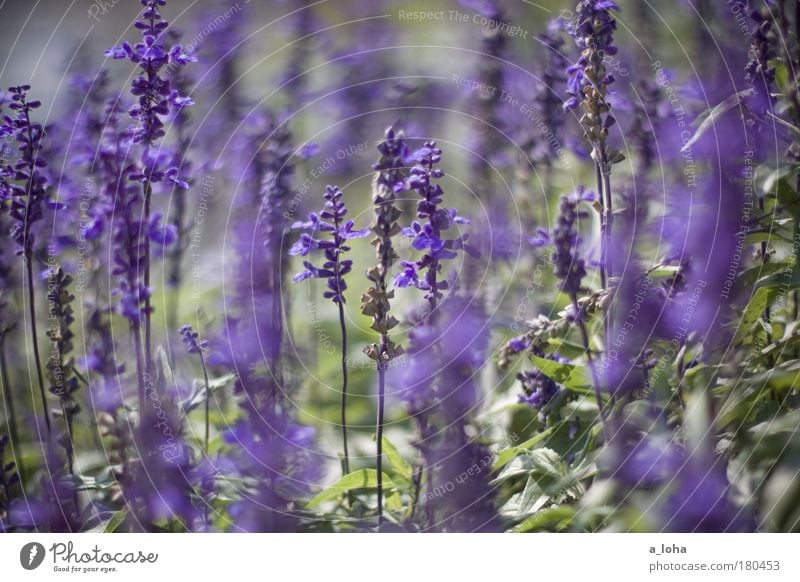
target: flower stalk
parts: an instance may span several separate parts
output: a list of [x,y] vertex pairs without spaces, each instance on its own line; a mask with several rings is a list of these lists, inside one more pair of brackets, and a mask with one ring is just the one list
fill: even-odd
[[366,275],[372,285],[362,296],[362,313],[372,318],[371,328],[380,335],[378,344],[373,343],[365,348],[365,354],[376,362],[378,378],[378,400],[376,426],[377,513],[379,527],[383,521],[383,432],[384,428],[386,371],[390,361],[403,353],[402,348],[391,340],[390,332],[400,322],[390,313],[394,290],[389,288],[389,278],[393,264],[398,257],[391,239],[401,231],[397,222],[402,213],[395,204],[397,192],[404,188],[404,160],[407,150],[402,133],[397,133],[390,126],[385,133],[385,140],[377,146],[381,156],[372,168],[377,171],[373,187],[373,202],[374,220],[370,227],[375,236],[372,243],[376,250],[378,262]]

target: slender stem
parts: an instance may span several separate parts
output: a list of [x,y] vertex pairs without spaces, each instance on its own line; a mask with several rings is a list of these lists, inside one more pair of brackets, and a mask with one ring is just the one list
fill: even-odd
[[203,372],[206,391],[205,398],[205,438],[204,442],[206,455],[209,456],[209,445],[210,423],[209,417],[210,413],[210,387],[206,364],[202,351],[199,354]]
[[347,424],[346,417],[348,376],[346,355],[347,353],[347,340],[345,319],[343,302],[340,300],[338,303],[341,332],[342,352],[341,356],[342,376],[341,418],[343,445],[343,466],[344,474],[349,474],[350,470],[349,456],[347,438]]
[[[601,161],[596,161],[595,165],[595,169],[598,193],[598,198],[600,209],[600,224],[601,249],[600,272],[601,286],[605,291],[608,287],[607,263],[608,261],[607,238],[607,233],[608,225],[607,220],[608,216],[606,210],[605,182],[601,165]],[[604,341],[606,351],[609,350],[611,334],[610,328],[609,313],[606,313],[603,317]],[[597,153],[598,149],[596,146],[595,150]]]
[[134,346],[136,361],[138,395],[139,405],[140,425],[145,413],[145,405],[146,399],[144,379],[145,374],[143,358],[141,346],[140,333],[140,327],[138,324],[131,322],[130,327],[131,328],[132,342]]
[[7,420],[10,434],[14,447],[18,447],[20,443],[18,433],[18,427],[13,392],[9,380],[7,362],[5,348],[5,337],[3,334],[0,338],[0,382],[2,382],[2,391],[5,398],[7,409]]
[[598,412],[601,422],[605,439],[608,443],[609,435],[606,420],[606,414],[602,400],[599,379],[592,355],[588,331],[582,318],[582,314],[577,301],[577,295],[572,295],[572,304],[576,314],[576,322],[581,333],[583,346],[592,377],[594,391],[598,407]]
[[68,413],[63,401],[61,404],[62,414],[65,421],[66,435],[64,446],[67,458],[68,469],[70,474],[74,475],[74,460],[73,431],[73,427],[71,418]]
[[[48,437],[51,433],[51,426],[46,399],[41,360],[39,350],[36,320],[35,297],[32,266],[33,258],[31,235],[30,231],[32,220],[31,214],[32,210],[33,182],[36,171],[35,162],[29,162],[28,166],[29,176],[27,186],[27,201],[25,205],[25,214],[23,238],[23,255],[27,273],[30,325],[36,369]],[[32,147],[35,143],[27,106],[25,106],[24,112],[27,130],[28,144]],[[39,155],[37,150],[34,155]]]
[[[613,200],[611,186],[611,169],[607,157],[607,153],[603,145],[602,155],[603,161],[602,165],[603,187],[603,192],[605,196],[604,206],[605,220],[605,235],[606,239],[604,244],[605,254],[604,261],[606,268],[607,285],[610,281],[614,274],[614,268],[613,261],[614,249],[612,248],[613,234],[613,224],[614,220],[613,211]],[[606,348],[607,352],[610,348],[610,343],[613,332],[613,295],[609,299],[607,312],[604,318],[605,326],[604,325]]]
[[[766,265],[769,261],[768,248],[768,244],[766,241],[762,241],[760,247],[761,253],[762,265]],[[764,308],[764,318],[768,328],[771,329],[771,310],[769,304]],[[771,331],[768,331],[766,341],[767,345],[772,344],[772,335]],[[759,198],[759,209],[763,214],[764,208],[764,202],[763,198]]]
[[382,445],[384,425],[385,393],[385,362],[379,362],[378,367],[378,381],[379,396],[377,418],[376,429],[377,451],[377,499],[378,521],[379,527],[383,522],[383,481],[382,476],[383,456],[383,449]]
[[[209,445],[210,423],[209,417],[210,415],[210,391],[208,374],[204,356],[201,349],[199,354],[203,372],[206,391],[205,398],[205,427],[204,450],[207,457],[209,456]],[[207,500],[204,504],[204,522],[207,527],[209,523],[209,504]]]
[[[415,469],[412,479],[414,489],[411,506],[411,510],[408,518],[408,522],[412,522],[418,505],[421,492],[422,482],[425,465],[424,464],[424,459],[421,459]],[[421,453],[419,457],[422,457]]]
[[605,232],[606,228],[605,217],[605,199],[603,190],[604,186],[600,162],[596,162],[595,165],[596,180],[598,192],[598,201],[600,206],[601,226],[601,256],[600,273],[601,285],[605,290],[607,283],[605,258],[605,247],[606,239]]
[[32,343],[34,354],[35,364],[42,402],[42,406],[48,434],[48,437],[51,433],[51,425],[47,405],[38,340],[35,303],[35,296],[33,282],[32,259],[30,251],[25,251],[25,260],[27,273],[28,291],[28,300],[30,323],[30,328],[32,336]]
[[[800,271],[800,216],[796,215],[794,220],[793,239],[793,260],[794,262],[792,271],[795,272]],[[793,319],[797,320],[800,313],[800,295],[796,288],[793,292]],[[800,188],[800,174],[797,175],[797,188]]]
[[[283,339],[283,311],[281,265],[280,259],[274,258],[272,262],[272,314],[271,318],[272,322],[273,336],[271,348],[270,374],[272,375],[272,401],[273,411],[277,413],[278,392],[282,384],[282,375],[280,365],[281,346]],[[281,239],[278,248],[283,248],[282,244],[283,240],[283,233],[281,233]]]
[[[61,404],[62,414],[64,418],[66,430],[64,447],[67,459],[68,470],[71,475],[75,476],[74,457],[73,430],[72,420],[62,400]],[[75,511],[76,521],[80,516],[80,506],[79,493],[77,488],[72,488],[72,495]]]
[[[151,308],[150,285],[151,276],[150,269],[150,257],[151,253],[150,244],[150,239],[146,230],[143,238],[144,252],[144,262],[143,271],[144,285],[147,292],[145,298],[144,316],[145,338],[145,369],[149,375],[152,370],[152,329]],[[149,228],[151,212],[152,187],[148,181],[144,188],[144,219],[145,229]]]
[[173,330],[177,329],[178,305],[180,305],[180,295],[182,284],[182,271],[181,266],[183,257],[185,236],[184,220],[185,208],[185,194],[179,187],[173,190],[176,200],[176,206],[172,222],[176,228],[177,236],[174,244],[175,248],[169,255],[170,268],[169,279],[170,286],[169,307],[167,311],[167,337],[171,337]]
[[614,220],[613,211],[613,200],[611,188],[611,170],[604,151],[603,156],[604,158],[602,170],[603,182],[603,192],[605,196],[604,207],[604,211],[606,215],[605,226],[606,243],[605,248],[606,255],[605,259],[606,263],[606,272],[607,278],[611,278],[614,274],[613,261],[613,249],[610,248],[613,237],[613,224]]

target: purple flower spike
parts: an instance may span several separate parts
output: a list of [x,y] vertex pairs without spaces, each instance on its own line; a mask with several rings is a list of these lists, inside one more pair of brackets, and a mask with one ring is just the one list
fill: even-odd
[[441,272],[441,261],[457,258],[457,250],[463,249],[475,255],[475,251],[465,244],[468,236],[464,235],[453,238],[446,238],[443,233],[456,224],[468,224],[470,220],[458,216],[456,209],[446,209],[441,207],[444,192],[440,185],[433,181],[444,177],[444,172],[435,166],[440,162],[442,150],[438,149],[435,142],[426,142],[422,148],[410,155],[417,163],[411,170],[411,175],[407,181],[407,189],[416,191],[421,198],[417,205],[417,217],[425,222],[414,221],[411,225],[402,229],[401,234],[412,239],[412,248],[419,251],[426,251],[421,258],[414,262],[402,261],[403,270],[395,276],[395,286],[400,287],[414,286],[426,292],[425,297],[434,309],[439,299],[443,297],[442,291],[449,288],[449,282],[438,279]]
[[164,45],[164,34],[170,24],[160,16],[159,7],[166,4],[165,0],[140,0],[145,9],[134,27],[142,31],[142,41],[132,46],[125,41],[122,45],[106,50],[106,56],[116,59],[126,59],[138,65],[142,70],[142,74],[133,80],[131,93],[138,98],[138,102],[129,112],[131,117],[139,122],[133,131],[133,139],[134,143],[150,146],[165,135],[163,117],[169,114],[171,104],[181,107],[190,105],[191,100],[176,94],[172,91],[170,80],[163,76],[164,71],[168,65],[183,66],[197,59],[185,52],[179,44],[169,48]]
[[[308,221],[295,223],[292,228],[311,229],[311,233],[302,233],[300,239],[290,248],[289,255],[308,256],[312,250],[323,249],[326,260],[321,269],[307,261],[303,262],[305,269],[294,276],[293,282],[297,283],[309,278],[327,278],[328,290],[323,293],[324,297],[336,303],[346,303],[343,294],[347,287],[344,278],[352,269],[352,261],[341,259],[342,254],[350,250],[345,241],[365,237],[370,233],[369,229],[355,230],[353,221],[344,219],[347,209],[342,199],[343,193],[336,186],[327,186],[324,198],[326,200],[324,209],[320,214],[310,213]],[[331,239],[315,239],[315,232],[331,233]]]

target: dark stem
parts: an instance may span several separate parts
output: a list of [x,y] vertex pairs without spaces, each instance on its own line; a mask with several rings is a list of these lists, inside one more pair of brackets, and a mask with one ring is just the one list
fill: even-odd
[[205,359],[201,351],[199,354],[203,372],[206,391],[205,398],[205,436],[204,443],[206,456],[209,456],[209,445],[210,423],[209,419],[210,411],[210,388],[209,381]]
[[7,362],[5,348],[5,334],[0,337],[0,382],[2,382],[2,388],[7,408],[7,420],[11,439],[14,447],[18,447],[20,443],[18,433],[18,427],[13,392],[9,380]]
[[409,516],[408,521],[412,522],[418,505],[421,492],[422,481],[424,469],[424,460],[420,460],[415,469],[412,479],[414,490],[412,498],[411,509]]
[[[32,343],[36,369],[42,403],[43,412],[49,437],[51,433],[51,424],[47,406],[38,341],[37,331],[35,301],[35,296],[33,282],[32,259],[30,251],[25,251],[25,258],[27,274],[28,290],[28,297],[30,324],[30,328],[32,336]],[[27,244],[27,239],[24,244]]]
[[[762,241],[760,248],[762,257],[762,265],[766,265],[769,259],[768,252],[768,244],[766,241]],[[771,310],[769,305],[766,305],[764,312],[764,318],[768,328],[771,329]],[[771,331],[768,331],[766,341],[767,345],[772,344],[772,335]],[[763,214],[764,208],[764,202],[763,198],[759,198],[759,209]]]
[[[385,363],[381,361],[378,365],[378,385],[379,393],[376,429],[377,451],[377,499],[378,521],[379,527],[383,522],[383,482],[382,475],[383,457],[382,459],[383,449],[382,444],[384,425],[385,393]],[[382,349],[380,354],[383,355]]]
[[[201,350],[199,354],[203,372],[206,391],[205,398],[205,427],[204,450],[207,457],[209,457],[209,445],[210,423],[209,419],[210,413],[210,392],[209,381],[205,359]],[[204,522],[207,527],[209,523],[209,501],[204,501]]]
[[603,405],[599,379],[592,355],[588,331],[583,320],[582,312],[578,304],[577,295],[573,294],[571,298],[573,307],[576,314],[576,322],[581,333],[583,347],[585,352],[592,377],[594,391],[604,435],[607,443],[609,440],[609,435],[606,420],[606,412]]
[[[800,215],[796,215],[794,221],[793,248],[794,266],[793,271],[800,271]],[[793,319],[797,320],[800,313],[800,294],[796,288],[793,292]],[[800,174],[797,175],[797,188],[800,189]]]
[[137,378],[138,396],[139,406],[140,424],[142,424],[145,412],[145,385],[144,380],[145,374],[143,358],[141,346],[140,325],[131,321],[130,325],[136,360]]
[[[74,459],[73,430],[72,420],[62,400],[61,404],[62,414],[64,418],[66,430],[64,447],[67,458],[68,471],[71,475],[75,476]],[[77,488],[72,488],[72,495],[75,511],[76,520],[80,519],[80,511],[79,494]]]
[[[272,387],[272,399],[273,411],[277,413],[278,392],[282,385],[282,374],[279,368],[280,364],[281,345],[283,340],[283,313],[281,263],[280,259],[274,258],[272,266],[272,313],[273,339],[271,347],[271,359],[270,364],[271,368],[270,372],[273,378]],[[283,233],[281,233],[281,242],[278,248],[283,248]]]
[[347,395],[347,390],[348,378],[346,353],[347,355],[347,340],[344,307],[340,297],[338,303],[341,332],[342,350],[341,360],[342,370],[342,386],[341,409],[342,439],[343,437],[343,470],[345,475],[350,473],[350,468],[348,447],[347,440],[347,424],[346,417]]
[[[23,254],[27,272],[30,325],[36,369],[48,437],[51,433],[51,424],[46,399],[40,354],[39,350],[36,320],[35,297],[32,268],[33,256],[31,234],[30,235],[33,188],[33,182],[36,171],[35,162],[28,162],[28,169],[30,173],[27,185],[27,202],[25,206],[25,217],[23,229]],[[31,147],[35,144],[28,109],[24,108],[28,142]],[[33,155],[39,155],[37,150]]]
[[[71,418],[62,400],[61,407],[64,418],[66,431],[64,447],[66,452],[68,468],[70,474],[74,475],[74,460],[73,431],[73,427]],[[75,497],[77,502],[77,492],[75,492]]]
[[[146,230],[143,238],[144,252],[144,262],[143,271],[144,284],[146,291],[144,312],[145,332],[145,347],[144,345],[145,369],[148,374],[152,374],[152,331],[151,308],[150,285],[151,276],[150,269],[150,257],[151,253],[149,236]],[[145,229],[149,228],[151,213],[151,203],[152,187],[148,181],[144,188],[144,219]]]
[[182,283],[182,272],[181,265],[183,257],[185,238],[184,218],[186,201],[185,200],[185,193],[179,188],[174,189],[176,200],[176,204],[174,213],[172,223],[176,228],[177,234],[177,239],[175,242],[175,249],[171,252],[169,257],[170,263],[170,269],[169,280],[171,289],[170,298],[170,306],[167,312],[168,337],[171,337],[171,332],[177,328],[177,321],[179,300]]

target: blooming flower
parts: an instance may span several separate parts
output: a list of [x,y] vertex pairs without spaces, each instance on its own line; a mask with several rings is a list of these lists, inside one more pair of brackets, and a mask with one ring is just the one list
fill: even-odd
[[444,233],[456,224],[468,224],[469,220],[458,215],[456,209],[441,208],[444,191],[435,181],[443,177],[445,172],[435,166],[440,162],[442,151],[436,147],[436,142],[426,142],[423,147],[411,155],[411,159],[416,161],[406,185],[407,189],[416,191],[421,199],[417,204],[417,217],[426,222],[414,221],[411,225],[402,229],[401,233],[412,240],[412,248],[421,251],[426,251],[416,262],[402,261],[403,270],[395,276],[395,286],[400,287],[407,287],[412,285],[426,292],[425,297],[433,308],[443,296],[442,291],[449,288],[449,282],[439,279],[442,267],[441,261],[456,258],[459,248],[475,253],[465,242],[468,237],[463,235],[448,239]]
[[181,327],[180,332],[183,342],[187,347],[189,353],[201,353],[208,345],[207,340],[200,340],[198,332],[194,331],[191,325],[186,324]]
[[[369,233],[369,229],[354,230],[354,221],[344,219],[347,209],[342,199],[343,193],[336,186],[327,186],[325,195],[325,209],[320,214],[310,213],[308,222],[296,222],[291,227],[297,229],[309,229],[311,233],[302,233],[300,239],[290,248],[289,255],[307,256],[314,250],[324,250],[326,261],[320,269],[308,261],[303,262],[305,269],[294,276],[293,282],[297,283],[309,278],[327,278],[328,290],[323,293],[324,297],[336,303],[345,303],[343,294],[347,287],[344,278],[352,269],[352,260],[341,260],[342,255],[351,249],[345,242],[353,239],[366,237]],[[317,232],[330,234],[330,239],[314,238]]]
[[179,45],[168,47],[164,44],[164,34],[170,24],[162,18],[158,8],[166,4],[166,0],[139,0],[145,8],[135,26],[142,31],[142,41],[132,46],[127,42],[107,50],[105,55],[116,59],[127,59],[141,68],[142,74],[133,80],[131,93],[138,98],[138,103],[129,112],[132,118],[139,121],[132,134],[134,143],[150,146],[165,134],[162,118],[169,114],[170,104],[178,103],[181,107],[189,105],[191,100],[173,93],[169,79],[163,76],[163,70],[169,65],[182,66],[197,60]]
[[559,205],[559,214],[557,220],[557,224],[552,233],[552,240],[555,250],[553,255],[554,271],[557,277],[563,281],[564,291],[572,296],[576,295],[580,292],[583,279],[586,275],[585,260],[581,257],[579,252],[581,240],[577,228],[578,221],[582,218],[587,218],[588,214],[579,208],[580,202],[594,200],[594,194],[579,187],[576,193],[561,198]]
[[[544,374],[536,368],[531,370],[520,372],[517,377],[521,384],[523,389],[523,395],[520,395],[519,402],[524,402],[541,411],[564,389],[559,384]],[[552,354],[545,356],[540,352],[535,355],[561,363],[570,363],[567,359],[562,357],[557,353]],[[548,413],[542,412],[542,418],[546,417]]]
[[29,259],[33,252],[35,242],[32,227],[44,217],[44,210],[50,203],[48,192],[48,179],[43,170],[47,167],[47,163],[40,155],[44,130],[41,125],[32,121],[31,112],[41,106],[41,102],[28,100],[29,85],[10,87],[11,101],[7,108],[16,113],[14,117],[4,116],[4,133],[14,135],[19,146],[20,157],[13,166],[13,177],[7,169],[6,176],[14,181],[4,180],[6,196],[11,198],[10,215],[14,223],[11,233],[12,238],[20,247],[20,253]]

